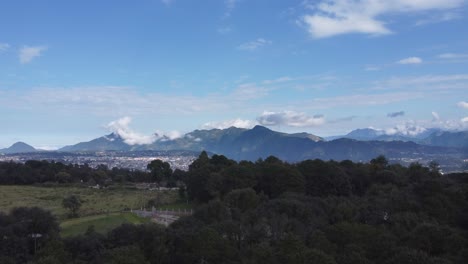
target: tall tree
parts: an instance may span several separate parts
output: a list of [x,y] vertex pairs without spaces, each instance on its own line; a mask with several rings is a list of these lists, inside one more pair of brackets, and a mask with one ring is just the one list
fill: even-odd
[[152,161],[147,165],[147,169],[151,171],[152,180],[156,182],[159,182],[167,180],[171,177],[172,173],[172,170],[169,163],[168,162],[164,162],[161,160],[157,159]]
[[70,195],[70,196],[64,198],[62,202],[63,207],[69,210],[70,210],[70,215],[71,217],[75,217],[78,215],[78,211],[80,208],[82,204],[82,202],[78,196],[74,195]]

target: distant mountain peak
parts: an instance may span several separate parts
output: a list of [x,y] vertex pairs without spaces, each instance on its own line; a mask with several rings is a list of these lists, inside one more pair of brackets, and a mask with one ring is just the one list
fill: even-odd
[[264,126],[258,125],[255,126],[251,129],[254,130],[263,130],[272,131],[272,130]]
[[103,136],[103,138],[108,140],[111,141],[116,141],[114,140],[122,139],[120,135],[116,133],[111,133],[111,134]]
[[20,141],[15,143],[8,148],[2,149],[0,149],[0,153],[10,154],[11,153],[21,153],[36,152],[37,150],[33,147],[25,143]]

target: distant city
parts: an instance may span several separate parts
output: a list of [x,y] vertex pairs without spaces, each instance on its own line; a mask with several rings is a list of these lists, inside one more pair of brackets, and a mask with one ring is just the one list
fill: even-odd
[[59,162],[67,164],[87,165],[93,168],[95,168],[100,165],[104,165],[111,169],[115,167],[120,168],[126,168],[134,170],[139,170],[143,171],[147,170],[147,165],[153,160],[158,159],[169,163],[172,169],[188,170],[188,166],[196,159],[197,155],[191,152],[160,152],[156,151],[128,152],[106,151],[108,152],[82,153],[43,152],[7,154],[0,154],[0,161],[10,161],[23,163],[28,160],[43,160]]

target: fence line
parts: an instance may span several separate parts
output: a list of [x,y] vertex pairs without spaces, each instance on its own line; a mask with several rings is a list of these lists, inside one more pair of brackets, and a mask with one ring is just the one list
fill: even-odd
[[182,216],[188,216],[193,214],[193,210],[192,209],[186,210],[188,209],[157,209],[153,207],[151,211],[144,209],[146,208],[140,208],[143,210],[131,210],[131,212],[136,214],[141,217],[145,217],[150,218],[157,223],[165,225],[166,227],[170,224],[177,220]]
[[146,208],[142,208],[139,210],[132,210],[130,211],[142,217],[157,217],[162,215],[175,216],[179,216],[177,217],[184,216],[188,216],[193,214],[193,209],[158,209],[153,207],[151,210],[146,210]]

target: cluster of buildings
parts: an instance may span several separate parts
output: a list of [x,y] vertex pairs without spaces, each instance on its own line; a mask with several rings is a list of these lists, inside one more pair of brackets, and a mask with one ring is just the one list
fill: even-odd
[[32,153],[24,153],[18,154],[0,155],[0,161],[24,162],[28,160],[43,160],[59,162],[70,164],[86,165],[95,168],[101,165],[105,165],[109,168],[126,168],[134,170],[140,170],[144,171],[147,169],[147,165],[153,160],[158,159],[169,163],[172,169],[188,170],[189,165],[196,159],[196,156],[192,154],[182,153],[163,153],[159,152],[153,154],[146,152],[140,154],[129,152],[108,152],[86,153],[71,153],[49,152],[36,152]]

